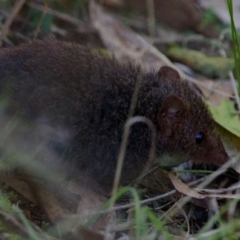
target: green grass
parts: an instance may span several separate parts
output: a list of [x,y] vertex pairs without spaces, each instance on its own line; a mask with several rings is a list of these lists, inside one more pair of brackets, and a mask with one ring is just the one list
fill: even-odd
[[238,92],[240,96],[240,38],[235,26],[234,20],[233,5],[233,1],[231,0],[227,0],[227,4],[231,21],[231,25],[232,43],[233,45],[232,49],[234,58],[235,66],[235,70],[236,78],[238,82]]

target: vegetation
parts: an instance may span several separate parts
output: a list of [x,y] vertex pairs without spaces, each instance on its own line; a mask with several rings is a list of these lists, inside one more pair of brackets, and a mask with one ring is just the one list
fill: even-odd
[[[54,179],[59,179],[59,175],[49,174],[44,166],[30,166],[30,159],[34,156],[20,156],[12,150],[11,146],[5,143],[8,134],[12,128],[14,121],[2,132],[0,138],[0,152],[6,152],[5,160],[0,163],[1,179],[0,209],[0,238],[12,240],[19,239],[87,239],[103,239],[92,226],[96,223],[116,221],[107,228],[108,233],[126,234],[131,239],[164,239],[168,240],[177,239],[199,240],[204,239],[214,240],[223,239],[236,240],[240,238],[239,223],[239,198],[238,173],[232,170],[226,172],[221,168],[217,170],[211,166],[193,166],[172,170],[180,179],[172,178],[168,171],[155,167],[155,171],[147,177],[143,179],[138,187],[124,187],[118,190],[116,194],[109,199],[100,200],[92,216],[85,219],[81,216],[84,212],[69,210],[67,204],[54,205],[62,201],[55,201],[54,194],[44,192],[44,198],[49,205],[47,210],[42,208],[37,199],[29,193],[31,187],[27,188],[20,178],[11,175],[16,163],[20,161],[22,165],[32,168],[34,172],[40,171],[49,176],[49,184]],[[121,25],[115,15],[102,14],[98,7],[93,10],[88,8],[88,2],[84,0],[68,1],[64,0],[54,1],[42,1],[42,5],[35,1],[15,1],[5,0],[0,3],[0,17],[4,20],[0,27],[1,34],[0,39],[3,47],[28,41],[36,37],[41,38],[48,37],[51,33],[54,37],[67,41],[73,41],[87,46],[100,54],[112,56],[108,49],[113,50],[117,57],[123,53],[133,61],[134,57],[145,68],[161,64],[172,64],[164,55],[168,56],[172,60],[176,59],[188,66],[187,71],[192,77],[186,77],[196,84],[210,104],[210,109],[219,127],[231,156],[239,160],[240,140],[239,110],[229,98],[233,96],[233,91],[225,93],[225,85],[220,81],[215,82],[206,78],[214,77],[226,78],[227,73],[234,68],[232,63],[234,58],[235,75],[238,82],[238,92],[240,96],[240,45],[239,34],[234,23],[233,0],[226,0],[231,20],[231,39],[224,39],[219,46],[219,40],[215,38],[211,40],[205,38],[209,33],[209,26],[221,22],[212,19],[212,10],[207,10],[207,16],[211,15],[204,20],[204,31],[201,27],[202,40],[198,38],[193,32],[199,32],[199,26],[186,27],[178,33],[169,31],[165,32],[165,28],[156,15],[157,24],[151,24],[164,36],[172,36],[165,41],[155,42],[155,48],[132,31],[130,27],[144,36],[149,30],[147,26],[147,20],[149,16],[144,15],[144,8],[134,0],[135,9],[129,14],[129,6],[120,10],[127,15],[131,15],[132,19],[117,15],[128,27]],[[60,211],[64,217],[55,221],[46,216],[46,212],[54,215],[56,211]],[[76,194],[66,182],[61,182],[60,190],[66,191],[65,185],[68,185],[69,196]],[[102,197],[87,195],[90,204]],[[219,54],[219,50],[224,49],[228,58],[224,58]],[[198,75],[193,70],[197,71],[206,82],[197,81]],[[209,70],[204,64],[208,61],[214,66]],[[121,5],[120,1],[110,1]],[[158,15],[148,10],[148,14]],[[110,38],[113,31],[115,39]],[[1,110],[4,104],[3,100],[0,105]],[[211,84],[210,90],[205,88]],[[156,33],[156,38],[161,38]]]

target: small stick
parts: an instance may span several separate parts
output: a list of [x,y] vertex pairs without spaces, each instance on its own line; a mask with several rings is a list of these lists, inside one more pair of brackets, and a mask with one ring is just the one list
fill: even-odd
[[39,33],[41,25],[42,25],[44,18],[48,10],[48,7],[47,0],[44,0],[44,6],[42,12],[42,14],[37,27],[34,33],[34,39],[36,39]]
[[155,17],[154,4],[154,0],[146,0],[146,4],[148,15],[148,26],[149,34],[151,38],[155,37]]
[[20,1],[16,1],[10,14],[7,18],[4,24],[2,29],[2,33],[0,37],[0,46],[2,45],[2,41],[9,33],[11,25],[18,13],[21,9],[25,3],[27,1],[25,0],[18,0]]

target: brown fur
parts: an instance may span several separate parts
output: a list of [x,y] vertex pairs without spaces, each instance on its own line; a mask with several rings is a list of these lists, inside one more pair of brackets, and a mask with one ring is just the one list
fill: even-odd
[[[8,102],[4,112],[8,116],[17,116],[22,122],[33,123],[26,131],[28,135],[38,135],[39,141],[45,141],[47,148],[58,153],[59,158],[79,176],[89,176],[106,189],[111,188],[124,127],[128,115],[131,99],[140,68],[130,64],[119,64],[116,60],[95,55],[88,50],[74,44],[50,40],[46,41],[37,41],[14,48],[5,49],[0,51],[0,86],[2,99],[7,96]],[[161,163],[161,157],[168,155],[180,158],[179,162],[190,159],[196,162],[207,162],[222,165],[228,158],[219,137],[214,128],[214,123],[205,104],[186,81],[181,80],[176,71],[168,67],[163,67],[157,72],[143,73],[134,116],[144,116],[152,121],[156,129],[156,156]],[[124,163],[121,183],[126,184],[140,174],[148,160],[149,151],[151,147],[151,132],[144,123],[137,123],[132,126],[128,142]],[[196,143],[196,135],[200,132],[204,133],[204,137],[202,143]],[[48,165],[48,158],[43,160]],[[51,128],[50,134],[46,129]]]

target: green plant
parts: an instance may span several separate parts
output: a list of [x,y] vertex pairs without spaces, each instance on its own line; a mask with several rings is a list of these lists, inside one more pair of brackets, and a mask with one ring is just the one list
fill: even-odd
[[231,29],[233,45],[233,53],[235,65],[235,68],[236,78],[238,82],[238,92],[240,96],[240,38],[236,29],[234,21],[233,4],[232,0],[227,0],[227,4],[231,21]]

